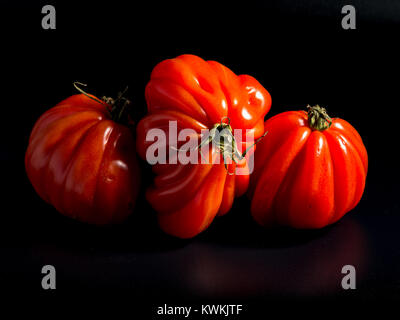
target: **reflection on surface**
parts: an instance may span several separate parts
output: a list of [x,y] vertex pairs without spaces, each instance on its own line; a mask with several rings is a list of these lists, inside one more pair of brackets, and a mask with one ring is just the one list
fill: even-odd
[[185,273],[185,280],[192,290],[205,297],[242,298],[258,297],[268,295],[274,296],[321,295],[328,295],[341,290],[341,281],[344,275],[340,273],[344,265],[353,265],[357,272],[357,283],[361,282],[367,266],[367,246],[364,232],[358,222],[351,217],[347,217],[334,226],[325,234],[306,243],[283,248],[266,248],[244,249],[221,247],[212,247],[202,244],[194,245],[187,259],[191,261],[191,268],[182,268],[182,272]]
[[[41,266],[48,264],[55,265],[57,272],[57,285],[64,290],[80,288],[121,289],[128,289],[131,296],[158,298],[162,301],[167,298],[187,299],[196,298],[230,298],[245,299],[272,297],[307,297],[333,295],[342,290],[341,281],[344,275],[340,273],[344,265],[354,265],[357,272],[357,286],[362,283],[368,264],[368,245],[365,231],[353,215],[347,215],[338,223],[322,230],[310,231],[293,231],[256,229],[250,223],[247,230],[245,223],[230,223],[227,229],[227,221],[220,220],[225,229],[219,228],[219,224],[203,236],[189,241],[182,242],[167,237],[161,233],[149,233],[146,239],[144,232],[136,235],[132,226],[121,227],[113,233],[109,230],[90,229],[73,225],[60,236],[64,241],[47,233],[46,242],[34,247],[30,252],[29,263],[37,266],[31,270],[40,270]],[[73,238],[65,236],[71,234],[71,230],[75,230]],[[230,232],[221,234],[224,229]]]

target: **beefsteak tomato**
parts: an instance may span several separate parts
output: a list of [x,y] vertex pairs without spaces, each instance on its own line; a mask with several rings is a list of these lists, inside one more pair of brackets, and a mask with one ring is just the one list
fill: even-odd
[[320,228],[336,222],[346,213],[354,208],[361,199],[365,185],[368,166],[368,158],[366,149],[358,132],[347,121],[337,118],[331,119],[327,114],[325,109],[318,106],[312,107],[308,106],[308,112],[300,111],[290,111],[279,114],[267,120],[264,126],[269,135],[258,145],[255,157],[255,169],[251,179],[249,193],[252,200],[251,205],[251,211],[254,218],[258,223],[264,226],[275,224],[287,225],[296,228]]
[[111,105],[103,102],[91,95],[77,94],[66,99],[47,111],[38,119],[31,133],[25,157],[25,166],[27,174],[34,188],[41,198],[54,206],[58,211],[67,216],[86,222],[96,224],[106,224],[123,220],[132,212],[139,189],[139,170],[135,150],[135,141],[131,131],[128,127],[111,120]]
[[[153,142],[147,140],[147,135],[150,130],[156,128],[163,129],[169,137],[169,121],[176,121],[178,133],[184,129],[193,129],[201,141],[200,134],[202,129],[221,129],[226,118],[230,124],[229,130],[246,129],[257,138],[264,134],[264,117],[271,107],[271,97],[258,81],[247,75],[236,75],[229,69],[216,61],[206,61],[194,55],[181,55],[174,59],[168,59],[157,64],[153,70],[145,91],[148,113],[137,125],[137,148],[140,156],[146,160],[146,151]],[[146,197],[158,214],[159,226],[168,234],[182,238],[191,238],[207,228],[216,215],[223,215],[231,208],[234,198],[246,192],[249,181],[249,174],[235,175],[236,166],[241,167],[246,172],[247,166],[246,157],[240,161],[230,163],[226,169],[223,158],[219,163],[185,164],[168,160],[166,164],[154,164],[153,169],[156,175],[154,185],[147,190]],[[222,157],[225,152],[211,147],[210,158]],[[163,141],[158,141],[167,151],[172,147],[168,138]],[[241,142],[242,151],[248,148],[247,140]]]

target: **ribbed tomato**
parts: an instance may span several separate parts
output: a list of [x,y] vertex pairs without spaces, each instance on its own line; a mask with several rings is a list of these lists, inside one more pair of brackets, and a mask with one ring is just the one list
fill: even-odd
[[257,147],[255,158],[255,169],[251,179],[249,193],[251,197],[251,211],[254,218],[259,224],[266,226],[273,224],[287,225],[296,228],[320,228],[335,222],[357,205],[361,198],[364,190],[368,166],[368,158],[366,149],[358,132],[347,121],[337,118],[330,119],[323,107],[308,107],[308,112],[300,111],[290,111],[279,114],[265,121],[265,130],[269,132],[266,137]]
[[51,204],[60,212],[65,215],[85,222],[97,224],[104,224],[121,221],[131,213],[134,206],[139,188],[139,171],[137,159],[135,153],[135,141],[130,129],[126,125],[119,124],[111,119],[110,105],[101,102],[93,96],[78,94],[68,98],[47,111],[40,117],[33,128],[25,158],[25,165],[27,174],[33,186],[41,198]]
[[[229,130],[246,129],[257,138],[264,134],[264,117],[271,107],[271,97],[258,81],[247,75],[236,76],[230,69],[215,61],[206,61],[194,55],[182,55],[176,58],[162,61],[153,70],[145,92],[148,110],[148,115],[139,122],[137,128],[137,148],[140,156],[146,160],[146,152],[153,143],[145,138],[151,129],[158,128],[164,130],[169,137],[169,121],[177,121],[177,135],[184,129],[193,129],[199,138],[202,129],[221,129],[224,120],[230,123]],[[247,164],[246,160],[230,164],[227,171],[222,158],[219,164],[212,163],[196,164],[184,164],[168,160],[166,164],[154,164],[153,170],[157,175],[153,185],[147,192],[146,196],[151,205],[158,213],[158,220],[161,227],[166,233],[183,238],[191,238],[207,228],[217,214],[223,215],[231,208],[234,198],[246,192],[249,180],[249,174],[235,175],[236,165],[246,170]],[[222,157],[223,151],[211,148],[209,158]],[[170,150],[170,143],[168,139],[159,142],[166,150]],[[248,146],[246,139],[243,139],[241,150],[245,150]]]

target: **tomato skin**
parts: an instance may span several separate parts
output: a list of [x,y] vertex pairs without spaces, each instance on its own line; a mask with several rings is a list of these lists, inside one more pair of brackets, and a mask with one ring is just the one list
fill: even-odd
[[[137,125],[137,149],[140,156],[146,160],[146,151],[153,142],[146,142],[147,132],[153,128],[162,128],[169,137],[168,126],[169,121],[177,121],[178,131],[188,128],[193,129],[199,134],[202,129],[210,129],[228,115],[232,129],[250,129],[258,139],[264,132],[264,117],[271,107],[271,97],[258,81],[247,75],[236,76],[230,69],[215,61],[206,61],[194,55],[182,55],[174,59],[165,60],[156,65],[151,74],[151,78],[146,87],[145,94],[148,110],[148,114]],[[146,192],[146,198],[158,213],[158,219],[161,229],[171,235],[182,238],[192,238],[207,228],[216,215],[222,215],[229,211],[236,196],[244,194],[248,187],[249,175],[228,175],[222,159],[219,164],[157,164],[152,167],[156,175],[154,185]],[[237,164],[246,171],[248,163],[244,160]],[[215,150],[211,150],[210,157],[220,157]],[[164,143],[166,150],[170,150],[168,138]],[[235,171],[235,164],[230,164],[229,170]],[[249,145],[242,143],[242,152]]]
[[106,224],[122,221],[131,213],[136,201],[140,180],[139,169],[135,151],[135,141],[129,128],[125,126],[112,121],[105,105],[91,99],[83,94],[77,94],[66,99],[44,113],[37,121],[31,133],[25,157],[25,166],[28,177],[39,196],[47,202],[51,204],[60,212],[69,217],[93,224]]
[[311,129],[308,123],[308,114],[303,111],[289,111],[277,115],[265,121],[265,129],[268,133],[265,139],[258,144],[255,156],[255,169],[251,177],[249,193],[252,200],[251,205],[252,216],[260,225],[269,226],[276,224],[284,225],[296,228],[321,228],[337,221],[346,213],[354,208],[360,200],[364,190],[368,166],[368,158],[366,149],[358,132],[347,121],[337,118],[332,119],[332,124],[330,128],[320,131]]

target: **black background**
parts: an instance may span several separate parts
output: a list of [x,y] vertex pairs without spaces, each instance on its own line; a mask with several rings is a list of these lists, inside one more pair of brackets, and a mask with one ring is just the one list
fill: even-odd
[[[287,303],[314,304],[316,300],[343,304],[370,301],[400,300],[400,260],[398,162],[399,59],[400,3],[395,1],[283,1],[212,2],[148,3],[113,1],[106,4],[77,1],[59,2],[3,1],[1,29],[2,73],[2,133],[1,162],[2,173],[1,272],[2,291],[24,291],[27,295],[49,297],[93,291],[109,297],[123,293],[129,299],[133,309],[155,319],[155,307],[167,303],[196,305],[221,302],[245,304],[246,315],[264,314],[268,308],[277,307],[287,311]],[[331,116],[346,119],[359,131],[368,151],[370,162],[365,193],[359,205],[337,224],[318,231],[264,230],[251,221],[247,198],[237,199],[231,212],[226,216],[215,220],[209,229],[194,239],[185,241],[169,238],[157,229],[155,214],[141,196],[135,213],[123,225],[101,228],[84,225],[63,217],[36,195],[25,174],[24,156],[30,132],[36,119],[47,109],[74,93],[72,82],[78,80],[89,84],[89,91],[99,95],[112,95],[128,85],[136,119],[145,114],[144,88],[155,63],[185,53],[190,53],[221,62],[238,74],[250,74],[262,83],[272,96],[272,108],[267,117],[288,110],[297,110],[310,103],[326,106]],[[41,267],[46,264],[55,265],[57,272],[57,289],[44,295],[41,286]],[[346,264],[355,265],[357,272],[357,290],[341,289],[341,267]],[[43,30],[41,9],[44,4],[54,4],[57,14],[57,30]],[[347,4],[355,5],[357,15],[357,30],[343,30],[341,8]],[[143,162],[144,187],[152,182],[149,169]]]

